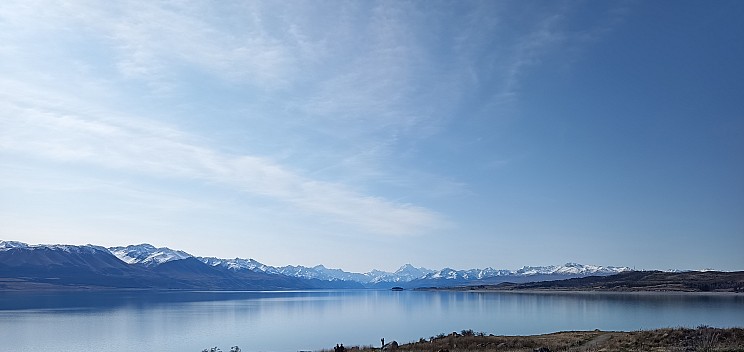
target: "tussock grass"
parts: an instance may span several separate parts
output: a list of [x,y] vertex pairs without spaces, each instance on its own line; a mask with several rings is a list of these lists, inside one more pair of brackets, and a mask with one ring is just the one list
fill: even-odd
[[[641,352],[690,352],[694,351],[707,352],[744,352],[744,329],[740,328],[719,329],[706,326],[700,326],[696,328],[672,328],[627,332],[585,331],[573,331],[531,336],[497,336],[465,330],[460,333],[440,334],[427,339],[422,338],[417,342],[402,344],[396,348],[385,348],[388,350],[418,352],[476,352],[508,352],[537,351],[604,352],[614,351]],[[349,348],[349,350],[363,352],[380,351],[380,349],[367,346]]]

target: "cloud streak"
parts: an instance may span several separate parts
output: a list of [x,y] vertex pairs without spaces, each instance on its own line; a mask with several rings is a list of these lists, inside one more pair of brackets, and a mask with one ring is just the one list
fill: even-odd
[[[76,165],[87,165],[168,179],[185,179],[228,186],[253,197],[262,197],[366,231],[394,235],[424,233],[447,226],[447,221],[438,212],[373,191],[378,184],[401,188],[400,199],[418,195],[468,193],[466,181],[413,166],[418,158],[429,158],[419,142],[435,138],[448,127],[470,117],[460,113],[489,109],[515,96],[522,74],[565,37],[561,33],[562,15],[525,14],[523,27],[516,33],[506,33],[501,5],[468,3],[451,13],[448,3],[433,7],[403,2],[293,4],[265,2],[221,4],[199,3],[166,4],[147,1],[130,1],[121,3],[71,2],[56,4],[11,1],[0,5],[3,62],[14,68],[0,84],[0,150],[7,155],[22,155]],[[198,80],[204,78],[232,95],[228,112],[236,116],[248,138],[278,145],[288,157],[268,157],[246,145],[232,146],[230,153],[220,149],[213,135],[188,133],[175,122],[158,123],[165,118],[154,113],[123,112],[122,103],[171,103],[186,95],[196,101],[176,103],[210,108],[218,103],[208,98],[210,86]],[[72,87],[82,91],[76,99],[61,92]],[[183,120],[205,120],[204,116],[194,113]],[[53,64],[45,56],[47,50],[55,54]],[[216,134],[237,125],[225,123]],[[266,142],[268,132],[281,140]],[[446,25],[452,19],[467,25]]]
[[0,153],[4,153],[46,159],[61,163],[82,164],[167,179],[180,178],[221,184],[237,189],[250,196],[260,196],[280,202],[310,213],[323,216],[332,221],[353,225],[358,231],[386,235],[413,235],[440,228],[445,222],[441,215],[425,208],[363,194],[340,184],[309,178],[263,157],[223,153],[201,144],[187,134],[165,125],[147,122],[131,116],[99,118],[97,114],[80,114],[80,109],[42,104],[38,101],[30,102],[25,97],[13,97],[5,94],[0,105]]

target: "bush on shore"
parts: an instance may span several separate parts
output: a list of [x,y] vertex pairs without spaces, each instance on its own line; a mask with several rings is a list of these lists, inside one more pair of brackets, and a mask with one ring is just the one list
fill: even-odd
[[[397,346],[397,352],[409,351],[414,352],[424,351],[435,352],[473,352],[552,351],[625,351],[629,352],[644,351],[671,352],[688,351],[744,352],[744,329],[740,328],[721,329],[704,326],[693,328],[670,328],[627,332],[587,331],[573,331],[531,336],[498,336],[475,333],[471,330],[464,330],[459,333],[441,334],[428,339],[422,338],[417,341]],[[352,349],[361,352],[379,351],[381,349],[368,347],[353,347]]]

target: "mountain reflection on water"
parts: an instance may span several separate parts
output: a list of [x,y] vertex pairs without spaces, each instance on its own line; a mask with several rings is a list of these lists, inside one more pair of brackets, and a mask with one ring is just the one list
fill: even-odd
[[702,324],[719,327],[744,326],[744,295],[730,294],[549,292],[467,292],[421,291],[330,290],[324,291],[234,292],[156,291],[12,292],[0,292],[0,332],[14,339],[3,339],[5,348],[12,350],[99,350],[114,351],[165,350],[198,351],[209,346],[219,346],[226,350],[237,344],[244,350],[277,351],[314,350],[331,347],[341,342],[347,345],[377,345],[382,337],[403,343],[463,329],[506,335],[526,335],[568,330],[631,330],[683,326],[694,327]]

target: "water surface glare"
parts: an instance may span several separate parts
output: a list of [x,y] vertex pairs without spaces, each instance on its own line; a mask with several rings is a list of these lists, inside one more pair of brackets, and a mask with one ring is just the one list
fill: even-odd
[[0,339],[4,350],[13,351],[196,351],[216,345],[226,352],[236,344],[244,351],[294,351],[330,348],[336,344],[379,346],[380,338],[404,343],[439,334],[467,329],[500,335],[527,335],[569,330],[630,330],[685,326],[694,327],[703,324],[718,327],[744,327],[744,294],[625,293],[528,293],[337,290],[333,291],[247,292],[94,292],[34,293],[0,292]]

